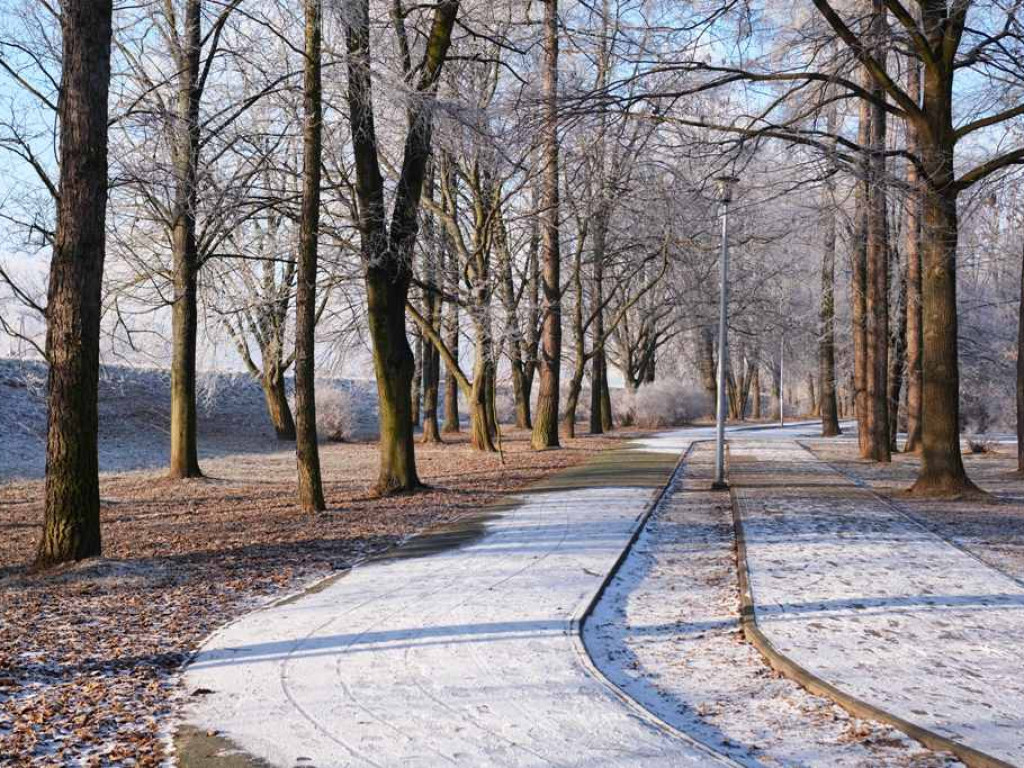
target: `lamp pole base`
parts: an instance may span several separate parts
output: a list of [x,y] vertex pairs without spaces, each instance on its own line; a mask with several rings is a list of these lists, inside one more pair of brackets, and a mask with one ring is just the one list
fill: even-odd
[[711,490],[716,491],[725,491],[729,490],[729,485],[726,481],[722,480],[723,481],[714,481],[711,486]]

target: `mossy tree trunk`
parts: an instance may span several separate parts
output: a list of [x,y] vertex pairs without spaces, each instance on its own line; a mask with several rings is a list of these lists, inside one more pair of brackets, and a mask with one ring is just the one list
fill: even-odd
[[261,377],[260,381],[268,411],[269,416],[277,438],[283,441],[292,441],[296,439],[296,426],[288,400],[284,372],[279,367]]
[[47,432],[44,524],[36,559],[39,567],[101,555],[101,537],[97,442],[98,419],[97,404],[102,278],[105,253],[105,227],[108,190],[107,152],[112,3],[108,0],[64,0],[61,5],[62,57],[62,97],[59,102],[60,167],[57,227],[48,285],[46,352],[49,366],[47,388]]
[[[361,0],[348,13],[346,39],[348,58],[348,94],[349,118],[354,157],[362,256],[364,265],[370,335],[377,383],[380,418],[380,465],[375,491],[381,495],[414,490],[421,485],[416,471],[412,422],[411,393],[414,363],[405,328],[407,300],[412,276],[411,261],[418,229],[418,218],[432,136],[433,105],[437,83],[446,59],[458,10],[458,0],[441,0],[435,6],[422,60],[415,66],[407,62],[407,74],[419,98],[410,99],[407,117],[408,127],[390,223],[386,219],[385,191],[373,112],[369,1]],[[400,13],[393,21],[399,41],[407,43]]]

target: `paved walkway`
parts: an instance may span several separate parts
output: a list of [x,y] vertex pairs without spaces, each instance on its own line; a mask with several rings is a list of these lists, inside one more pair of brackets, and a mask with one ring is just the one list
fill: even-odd
[[[279,766],[571,766],[702,766],[727,764],[707,749],[636,714],[593,672],[570,623],[591,599],[623,549],[655,492],[666,484],[689,439],[681,434],[649,440],[631,451],[617,451],[581,469],[561,474],[495,517],[399,551],[401,558],[371,563],[301,599],[247,615],[215,635],[186,673],[185,685],[194,695],[182,746],[187,765],[223,765],[207,757],[235,745],[251,756]],[[476,533],[483,535],[456,548],[444,548]],[[257,764],[252,759],[233,757],[234,765]]]
[[1015,581],[942,540],[856,486],[794,442],[751,437],[731,443],[730,477],[744,522],[752,587],[759,627],[776,648],[798,664],[853,696],[898,716],[1012,764],[1024,765],[1024,589]]

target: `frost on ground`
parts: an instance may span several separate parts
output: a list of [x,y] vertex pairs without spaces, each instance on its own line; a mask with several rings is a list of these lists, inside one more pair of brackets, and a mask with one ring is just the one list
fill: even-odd
[[838,706],[777,675],[741,636],[731,514],[726,497],[706,490],[711,477],[712,447],[703,443],[694,449],[669,497],[662,503],[584,628],[584,640],[596,664],[622,689],[664,720],[748,766],[939,766],[960,765],[948,756],[929,751],[889,726],[853,718]]
[[[99,384],[99,458],[101,471],[123,471],[166,466],[169,452],[169,374],[168,370],[111,365],[102,367]],[[207,460],[229,455],[270,453],[281,450],[269,419],[261,388],[247,373],[202,372],[199,377],[198,418],[200,460]],[[0,358],[0,479],[42,477],[45,465],[46,409],[45,403],[46,367],[40,362]],[[376,394],[372,381],[329,380],[331,387],[345,394],[357,416],[352,431],[361,438],[373,437],[376,430]]]
[[434,487],[426,493],[392,499],[374,499],[366,494],[378,468],[375,444],[336,444],[323,447],[322,458],[328,513],[313,516],[301,515],[294,502],[294,451],[226,456],[203,462],[208,479],[170,482],[154,471],[103,475],[101,481],[105,558],[38,575],[27,571],[42,524],[42,481],[15,481],[0,488],[0,766],[125,765],[154,766],[164,757],[163,738],[185,693],[174,687],[178,667],[207,633],[261,600],[291,590],[393,544],[425,526],[459,517],[551,471],[583,462],[605,448],[622,443],[616,438],[585,438],[568,442],[566,451],[530,452],[528,434],[513,431],[504,436],[505,460],[473,451],[463,439],[449,437],[449,445],[417,447],[420,476]]
[[759,626],[776,648],[796,663],[848,693],[897,716],[1015,765],[1024,761],[1024,661],[1020,654],[1020,638],[1024,631],[1024,586],[933,534],[828,466],[794,442],[748,440],[732,447],[730,471],[735,497],[744,521],[750,577]]
[[705,767],[724,764],[717,755],[690,741],[651,727],[615,696],[582,663],[569,620],[590,600],[628,541],[638,516],[671,471],[682,442],[675,437],[660,441],[676,453],[622,452],[490,516],[477,539],[424,556],[372,563],[302,599],[248,615],[214,635],[185,674],[189,687],[210,690],[186,710],[188,724],[199,733],[212,731],[272,765],[365,766],[587,766]]
[[965,466],[971,479],[994,497],[988,504],[973,500],[923,500],[907,496],[904,491],[913,484],[920,466],[920,457],[897,453],[890,464],[869,463],[858,459],[855,444],[848,441],[813,440],[805,442],[815,455],[887,497],[900,509],[910,514],[942,537],[954,542],[991,565],[1024,582],[1024,475],[1017,472],[1016,442],[988,441],[986,453],[964,455]]

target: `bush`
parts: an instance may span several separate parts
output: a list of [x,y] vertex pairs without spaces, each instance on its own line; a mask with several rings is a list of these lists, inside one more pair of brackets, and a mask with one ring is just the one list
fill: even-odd
[[612,390],[613,410],[623,425],[633,425],[647,429],[654,429],[686,425],[708,412],[710,404],[706,394],[701,390],[671,381],[657,381],[649,384],[641,385],[635,393],[631,393],[627,390]]
[[317,381],[316,386],[317,432],[320,440],[325,441],[343,442],[354,438],[358,430],[359,424],[357,400],[355,393],[350,389],[342,389],[327,381]]
[[997,447],[995,442],[991,441],[975,439],[967,439],[966,442],[969,454],[989,454],[997,452]]

